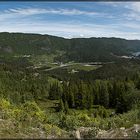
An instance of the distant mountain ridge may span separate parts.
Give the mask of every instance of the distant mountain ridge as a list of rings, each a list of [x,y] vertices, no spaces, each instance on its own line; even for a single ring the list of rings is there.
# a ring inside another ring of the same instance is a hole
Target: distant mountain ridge
[[[122,56],[127,55],[131,55],[132,53],[140,51],[140,40],[129,40],[118,38],[113,38],[115,37],[109,38],[104,38],[106,37],[98,38],[93,37],[89,38],[77,38],[67,39],[60,37],[48,35],[35,34],[19,33],[14,33],[2,32],[4,33],[0,33],[0,55],[9,55],[13,56],[14,55],[41,55],[56,54],[57,51],[63,52],[62,54],[55,57],[55,61],[60,61],[64,62],[71,61],[83,62],[104,61],[114,61],[119,58],[114,57],[116,56],[114,55]]]

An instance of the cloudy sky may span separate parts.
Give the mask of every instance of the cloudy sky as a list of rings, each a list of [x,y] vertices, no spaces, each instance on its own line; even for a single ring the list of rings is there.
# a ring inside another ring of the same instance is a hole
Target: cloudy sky
[[[17,32],[34,33],[47,34],[61,36],[66,38],[81,37],[117,37],[129,39],[140,39],[140,2],[0,2],[0,32]]]

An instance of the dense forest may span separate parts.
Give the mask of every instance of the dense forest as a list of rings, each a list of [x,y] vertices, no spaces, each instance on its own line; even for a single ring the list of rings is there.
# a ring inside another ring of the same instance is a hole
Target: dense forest
[[[139,46],[140,42],[139,40],[128,40],[116,38],[84,38],[66,39],[59,37],[52,36],[48,35],[30,34],[14,33],[9,33],[3,32],[5,33],[0,33],[0,52],[2,56],[9,55],[34,55],[53,54],[57,54],[54,60],[57,61],[66,62],[70,61],[87,62],[100,62],[106,61],[104,62],[113,61],[117,61],[118,59],[119,58],[115,56],[132,55],[133,51],[134,52],[140,51],[140,50]]]
[[[122,58],[114,56],[132,55],[132,53],[140,50],[139,46],[140,42],[136,40],[132,41],[122,39],[112,38],[66,39],[47,35],[27,34],[21,34],[17,33],[13,34],[7,33],[0,33],[0,51],[1,55],[0,60],[0,120],[2,135],[0,133],[1,138],[8,137],[19,138],[23,137],[28,138],[77,138],[76,132],[80,131],[82,138],[107,138],[107,134],[112,130],[116,138],[117,137],[124,137],[123,133],[119,128],[124,127],[126,130],[136,124],[140,124],[140,61],[139,56],[130,58]],[[140,138],[139,128],[138,130],[127,132],[127,138]],[[44,55],[47,62],[41,61],[44,59]],[[99,62],[91,64],[93,63],[87,64],[90,62]],[[83,127],[84,131],[79,129]],[[86,129],[90,129],[87,132]]]

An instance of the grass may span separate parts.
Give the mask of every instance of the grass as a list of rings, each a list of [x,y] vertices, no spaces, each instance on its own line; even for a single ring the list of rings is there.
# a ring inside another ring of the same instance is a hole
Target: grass
[[[81,64],[75,64],[71,65],[66,67],[64,67],[70,71],[73,69],[79,71],[77,70],[89,71],[94,70],[102,66],[100,65],[92,65],[88,66]]]
[[[48,76],[48,82],[52,84],[54,83],[58,83],[61,82],[57,79],[50,76]]]
[[[30,60],[33,64],[37,65],[37,66],[41,63],[45,64],[49,62],[53,62],[53,60],[55,56],[56,55],[50,54],[52,55],[39,55],[34,57],[33,55]]]
[[[51,63],[54,63],[54,58],[63,54],[65,53],[62,51],[56,51],[56,53],[55,54],[51,54],[39,55],[33,56],[30,58],[30,62],[32,62],[35,66],[39,66],[41,64],[42,65],[46,65],[47,63],[47,66],[53,67],[58,65],[54,64]]]
[[[55,108],[56,108],[59,102],[58,100],[52,100],[47,99],[43,100],[38,100],[36,101],[40,108],[46,112],[46,113],[55,112]]]

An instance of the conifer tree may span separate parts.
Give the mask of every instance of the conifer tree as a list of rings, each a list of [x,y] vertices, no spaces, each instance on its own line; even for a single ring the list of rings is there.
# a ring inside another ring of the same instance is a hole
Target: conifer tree
[[[67,101],[66,100],[64,105],[65,111],[66,115],[69,111],[69,106]]]
[[[60,99],[59,108],[59,110],[63,112],[65,110],[63,101],[64,100]]]
[[[109,105],[109,92],[108,91],[106,82],[101,82],[100,96],[100,104],[104,106],[104,107],[108,107]]]

